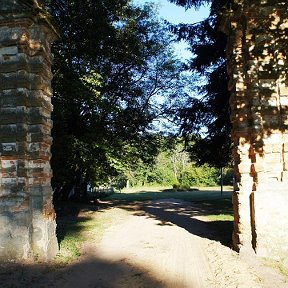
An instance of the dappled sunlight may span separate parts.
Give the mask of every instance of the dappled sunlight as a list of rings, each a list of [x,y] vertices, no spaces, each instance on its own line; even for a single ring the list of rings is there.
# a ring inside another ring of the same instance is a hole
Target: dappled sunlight
[[[34,265],[19,264],[0,265],[0,276],[1,284],[5,283],[6,287],[64,287],[116,287],[156,287],[183,287],[200,288],[208,276],[209,268],[204,266],[200,270],[199,265],[203,256],[201,250],[197,251],[197,255],[184,254],[191,245],[189,233],[179,232],[177,226],[150,218],[150,214],[143,211],[142,216],[146,215],[148,217],[135,217],[131,211],[137,212],[134,206],[129,212],[122,209],[99,206],[96,212],[92,205],[79,205],[79,211],[72,203],[72,207],[66,208],[72,213],[59,216],[58,221],[59,228],[62,233],[62,238],[64,242],[69,235],[76,238],[86,232],[86,228],[92,229],[89,240],[81,250],[81,256],[67,263],[57,262],[46,264],[38,263]],[[92,241],[95,233],[101,232],[94,221],[96,219],[101,220],[104,214],[108,218],[113,218],[112,231],[108,226],[102,241]],[[119,218],[126,220],[119,223]],[[194,267],[192,272],[189,270]]]
[[[145,216],[137,216],[129,211],[129,215],[126,219],[125,223],[121,223],[118,227],[108,232],[97,250],[98,257],[103,257],[107,260],[115,262],[122,261],[133,267],[138,267],[153,279],[156,279],[166,287],[206,287],[202,285],[209,277],[209,267],[206,267],[206,261],[200,244],[199,248],[199,237],[190,234],[172,223],[165,223],[160,220]]]
[[[229,77],[228,89],[231,93],[230,100],[230,116],[232,127],[233,156],[235,165],[235,192],[233,197],[235,220],[235,228],[233,234],[233,246],[238,251],[249,251],[253,255],[254,251],[258,254],[266,255],[273,258],[273,253],[281,255],[287,248],[283,241],[285,233],[281,231],[283,227],[287,227],[287,207],[283,203],[281,195],[288,191],[280,186],[287,185],[287,164],[288,128],[288,112],[287,43],[287,1],[250,1],[248,6],[246,1],[234,1],[241,4],[232,8],[223,9],[220,28],[227,36],[227,69]]]
[[[219,201],[217,200],[226,199],[231,202],[231,195],[232,189],[229,185],[229,187],[225,187],[225,191],[223,191],[222,195],[219,187],[215,188],[216,187],[206,188],[202,190],[184,191],[176,191],[172,189],[161,189],[159,190],[155,188],[154,190],[148,189],[147,191],[143,190],[132,193],[133,192],[125,193],[116,193],[104,199],[108,201],[113,201],[114,204],[118,203],[131,203],[137,201],[155,200],[168,201],[172,201],[176,203],[179,200],[191,202],[204,202],[209,199],[208,204],[211,200]]]
[[[72,205],[70,209],[72,215],[66,216],[66,220],[70,217],[81,216],[81,213],[88,217],[96,211],[102,213],[116,206],[131,212],[136,216],[140,216],[157,220],[157,225],[163,226],[167,225],[169,226],[174,225],[182,228],[192,234],[209,239],[219,241],[230,248],[230,244],[232,229],[232,215],[231,192],[224,192],[221,198],[219,191],[210,191],[172,192],[148,192],[144,193],[139,197],[139,193],[129,194],[115,194],[107,198],[107,201],[101,201],[96,205],[79,205],[78,209]],[[214,215],[219,215],[221,214],[231,216],[226,220],[221,219],[212,220],[205,216]],[[81,225],[70,227],[72,229],[85,229],[85,225]],[[142,201],[151,198],[156,200]],[[57,224],[61,224],[61,217],[59,218],[60,222]],[[65,230],[69,229],[68,225]],[[80,219],[76,220],[81,222]]]
[[[31,287],[31,283],[43,283],[55,287],[150,287],[187,287],[195,288],[212,287],[209,283],[213,280],[205,251],[209,243],[219,243],[220,246],[229,251],[229,243],[231,236],[231,221],[210,221],[206,219],[206,215],[231,213],[231,199],[228,193],[221,197],[218,191],[193,191],[189,192],[146,192],[149,196],[157,194],[163,197],[155,200],[141,201],[130,198],[129,202],[124,199],[129,194],[123,195],[121,201],[109,199],[86,204],[72,203],[56,203],[59,242],[61,246],[62,256],[52,265],[21,266],[19,271],[24,270],[16,279],[23,277],[20,288]],[[8,279],[9,269],[0,275],[2,279]],[[72,252],[72,257],[65,258],[65,250]],[[182,200],[183,196],[185,200],[194,199],[194,203]],[[168,197],[174,195],[180,198]],[[81,252],[77,247],[82,246]]]
[[[239,264],[236,254],[229,248],[228,241],[225,243],[223,235],[231,236],[231,221],[226,221],[226,215],[230,214],[231,208],[224,199],[220,201],[208,201],[196,204],[182,201],[178,199],[159,199],[154,201],[123,203],[116,202],[115,207],[111,206],[111,202],[100,201],[97,206],[89,204],[85,205],[71,203],[58,216],[66,239],[69,234],[75,237],[78,235],[89,236],[82,244],[81,254],[75,259],[65,263],[57,261],[49,264],[26,265],[20,264],[0,265],[0,280],[3,287],[53,287],[57,288],[90,287],[122,288],[141,287],[153,288],[170,287],[208,288],[215,287],[216,279],[224,278],[222,287],[229,283],[227,287],[238,287],[238,283],[246,283],[252,279],[245,264]],[[208,215],[212,216],[221,215],[220,220],[207,219]],[[234,271],[239,266],[239,273]],[[95,236],[103,234],[100,239]],[[248,287],[259,287],[252,284]],[[100,232],[104,225],[104,233]]]
[[[230,220],[210,221],[208,217],[206,220],[205,216],[223,214],[231,215],[232,206],[229,211],[217,210],[217,208],[209,207],[198,206],[194,204],[192,205],[187,205],[187,203],[171,202],[164,201],[160,206],[158,201],[155,201],[155,205],[153,205],[154,201],[150,201],[139,206],[141,212],[145,212],[144,216],[160,221],[161,225],[168,223],[168,226],[172,224],[185,229],[185,230],[194,235],[221,242],[224,245],[231,247],[231,238],[233,226],[233,222],[230,216]],[[138,210],[135,215],[139,215]]]
[[[77,273],[100,283],[105,283],[106,268],[116,275],[112,276],[113,280],[108,287],[205,287],[203,283],[208,281],[210,271],[205,259],[201,245],[194,251],[197,246],[201,239],[219,241],[228,246],[231,235],[231,228],[224,230],[227,237],[226,241],[222,235],[218,235],[226,221],[216,222],[219,226],[216,231],[213,221],[209,223],[195,218],[196,217],[216,213],[225,213],[227,207],[223,206],[224,200],[219,210],[216,203],[214,208],[208,205],[196,205],[177,199],[159,199],[154,201],[134,202],[130,203],[120,202],[113,203],[119,208],[112,208],[111,201],[98,203],[97,208],[93,205],[80,206],[79,211],[72,206],[70,210],[75,214],[69,217],[78,216],[74,227],[79,232],[78,228],[85,230],[87,226],[82,221],[91,222],[92,216],[107,214],[111,215],[117,211],[115,221],[122,217],[126,221],[117,223],[111,231],[108,224],[104,237],[99,245],[95,242],[91,247],[85,247],[82,257],[85,261],[74,265],[70,265],[61,277],[65,279],[68,274],[73,278]],[[67,281],[73,285],[79,280]],[[134,284],[126,286],[125,281]],[[65,228],[69,234],[69,224]],[[121,279],[117,279],[117,274],[121,274]],[[189,251],[194,250],[193,255]],[[100,263],[104,267],[99,267]]]

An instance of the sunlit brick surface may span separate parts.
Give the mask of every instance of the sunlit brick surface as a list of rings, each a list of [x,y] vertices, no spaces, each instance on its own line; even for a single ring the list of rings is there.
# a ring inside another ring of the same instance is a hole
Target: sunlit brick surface
[[[36,257],[45,260],[54,256],[58,249],[55,233],[55,215],[52,204],[52,190],[50,184],[52,174],[49,161],[51,157],[50,148],[52,141],[50,134],[52,124],[50,116],[52,110],[51,99],[51,57],[50,46],[56,36],[53,28],[45,18],[45,13],[35,9],[35,1],[0,1],[0,259],[8,260],[13,259],[24,259]]]
[[[235,165],[235,187],[233,195],[233,201],[235,216],[234,224],[233,243],[236,249],[244,252],[253,253],[253,249],[260,255],[264,255],[278,259],[288,254],[288,219],[287,215],[288,193],[288,83],[287,72],[288,6],[287,1],[247,1],[241,0],[234,2],[232,10],[224,12],[222,29],[228,36],[227,56],[228,60],[228,72],[230,77],[229,88],[231,92],[231,119],[233,127],[232,137],[234,144],[233,154]]]

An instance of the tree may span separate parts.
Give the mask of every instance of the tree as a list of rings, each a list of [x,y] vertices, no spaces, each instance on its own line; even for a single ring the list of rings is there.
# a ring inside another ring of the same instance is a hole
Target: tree
[[[177,34],[179,39],[185,39],[189,43],[191,51],[194,55],[190,63],[190,69],[200,76],[206,77],[206,84],[201,83],[198,92],[198,97],[190,97],[181,109],[179,109],[178,118],[182,135],[186,138],[187,149],[195,161],[200,164],[207,163],[215,167],[222,167],[227,165],[231,159],[231,128],[229,110],[229,101],[228,80],[226,60],[226,49],[227,39],[226,35],[219,31],[219,17],[221,9],[227,5],[229,1],[223,0],[168,0],[171,2],[184,7],[187,9],[192,7],[197,8],[203,5],[207,4],[211,5],[209,17],[201,22],[192,24],[181,24],[177,26],[169,26]]]
[[[135,7],[127,0],[102,0],[97,2],[90,0],[55,0],[45,4],[61,28],[62,38],[53,48],[55,58],[53,87],[54,91],[53,103],[54,107],[53,118],[54,123],[53,136],[54,140],[52,166],[54,173],[53,184],[65,183],[66,196],[72,186],[81,187],[82,183],[89,181],[96,183],[109,182],[140,159],[145,162],[152,161],[158,150],[152,148],[157,141],[157,137],[150,134],[154,120],[168,113],[178,97],[184,92],[184,85],[181,74],[183,69],[182,63],[174,57],[171,47],[173,41],[170,34],[153,12],[154,6]]]
[[[151,163],[138,162],[136,166],[131,166],[130,172],[126,179],[128,179],[132,186],[155,185],[159,186],[159,185],[167,187],[172,186],[178,189],[188,189],[193,186],[215,186],[218,182],[219,173],[216,168],[209,167],[207,164],[199,166],[195,162],[190,160],[188,154],[185,150],[183,140],[176,137],[167,136],[159,137],[159,143],[158,147],[161,147],[160,152],[152,166]]]

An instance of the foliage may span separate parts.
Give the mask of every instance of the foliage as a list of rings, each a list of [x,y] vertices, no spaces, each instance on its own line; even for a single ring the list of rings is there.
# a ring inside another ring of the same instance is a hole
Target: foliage
[[[184,169],[181,174],[181,179],[180,177],[179,181],[182,185],[193,186],[216,186],[218,183],[219,173],[218,169],[217,169],[210,167],[206,164],[202,166],[199,167],[195,166],[196,165],[192,163]]]
[[[170,25],[171,30],[178,35],[178,39],[183,39],[187,41],[194,56],[191,60],[190,65],[191,70],[206,78],[206,84],[201,83],[198,91],[200,96],[196,97],[190,97],[178,114],[178,119],[181,126],[181,133],[186,139],[186,144],[189,151],[195,161],[200,164],[208,163],[213,166],[218,167],[223,167],[227,165],[231,158],[231,140],[230,134],[231,128],[229,114],[229,102],[228,81],[226,59],[226,49],[227,39],[226,35],[219,31],[219,12],[227,4],[225,0],[168,0],[187,9],[192,7],[197,8],[202,5],[210,4],[210,14],[208,18],[198,23],[186,24],[182,24],[175,26]],[[190,136],[194,135],[192,141]]]
[[[227,42],[227,37],[221,30],[231,31],[231,41],[235,40],[233,35],[239,29],[243,29],[242,33],[246,34],[247,41],[237,39],[242,42],[242,52],[245,59],[258,59],[256,66],[249,67],[248,61],[244,64],[241,77],[246,79],[244,83],[250,83],[258,77],[281,79],[283,75],[287,74],[287,67],[282,60],[279,66],[279,58],[285,58],[285,52],[287,33],[281,27],[287,12],[287,1],[253,1],[253,5],[247,1],[215,0],[168,0],[171,2],[186,8],[197,8],[203,5],[210,5],[210,16],[198,23],[182,24],[175,26],[171,26],[171,30],[178,35],[178,39],[184,39],[189,43],[191,51],[194,55],[190,63],[190,69],[205,77],[207,81],[206,85],[199,87],[199,94],[196,98],[191,97],[180,111],[178,115],[182,134],[186,139],[191,154],[199,164],[208,163],[217,167],[225,167],[231,160],[231,127],[229,115],[229,100],[226,52]],[[260,85],[257,89],[259,94],[268,96],[274,93],[274,88]],[[235,90],[235,82],[232,78],[229,84],[230,89]],[[256,140],[255,147],[262,147],[262,140]],[[190,145],[191,134],[197,136]],[[274,129],[265,123],[265,129]],[[261,25],[257,25],[259,18],[261,14]],[[250,124],[254,121],[251,116]],[[257,133],[261,135],[261,128]],[[249,26],[249,32],[245,31]],[[237,28],[233,23],[237,23]],[[233,67],[229,67],[230,72]],[[258,75],[255,79],[255,73]],[[259,103],[259,111],[261,110]]]
[[[185,94],[184,88],[186,80],[182,77],[183,65],[172,53],[173,38],[154,13],[154,6],[145,5],[141,8],[131,5],[128,0],[104,0],[95,2],[91,0],[56,0],[47,2],[47,7],[61,29],[61,39],[53,47],[54,59],[54,77],[53,84],[54,92],[53,103],[54,107],[53,118],[54,123],[53,136],[54,140],[52,166],[54,172],[53,185],[64,187],[66,196],[73,185],[78,190],[85,190],[85,182],[90,181],[97,185],[103,183],[111,183],[112,179],[122,174],[140,163],[153,163],[157,151],[158,135],[151,133],[155,120],[170,113],[178,98]]]
[[[162,144],[160,151],[154,164],[148,163],[138,162],[137,165],[131,168],[128,175],[126,176],[132,186],[141,186],[148,185],[182,187],[181,190],[189,190],[190,187],[209,186],[216,186],[219,181],[219,169],[211,167],[207,164],[199,166],[195,162],[190,160],[189,155],[184,149],[183,142],[179,139],[171,137],[163,137]],[[169,148],[165,143],[169,142]]]
[[[172,186],[177,180],[174,173],[173,168],[173,164],[171,160],[171,153],[163,151],[158,155],[156,162],[155,169],[154,183],[155,182],[161,185],[168,186]]]

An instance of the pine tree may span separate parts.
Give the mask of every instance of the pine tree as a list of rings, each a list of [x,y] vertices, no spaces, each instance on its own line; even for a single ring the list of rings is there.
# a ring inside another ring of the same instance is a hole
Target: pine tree
[[[231,156],[231,142],[230,137],[231,129],[229,111],[229,101],[228,80],[226,60],[226,49],[227,39],[226,35],[219,30],[219,16],[221,11],[229,2],[225,0],[168,0],[171,2],[186,8],[198,8],[202,5],[210,5],[210,13],[209,17],[199,23],[183,24],[171,26],[172,31],[178,35],[179,40],[183,39],[187,41],[194,56],[191,60],[189,69],[201,76],[206,77],[206,84],[201,83],[198,91],[199,96],[188,99],[183,108],[179,109],[178,117],[181,127],[181,133],[186,138],[187,148],[193,158],[200,164],[207,163],[216,167],[222,167],[229,163]]]

